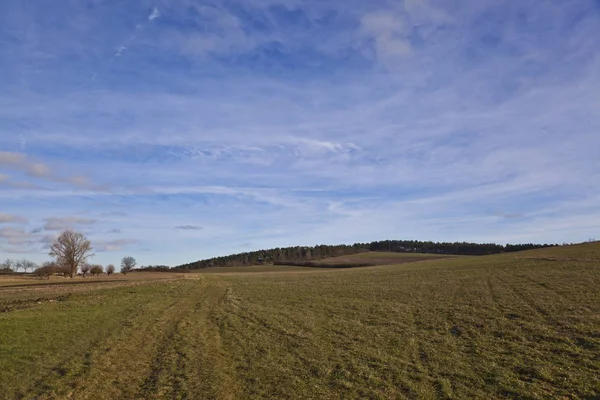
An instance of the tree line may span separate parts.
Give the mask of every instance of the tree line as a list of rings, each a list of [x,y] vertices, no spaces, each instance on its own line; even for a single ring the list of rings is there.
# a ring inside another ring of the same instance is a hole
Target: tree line
[[[386,240],[367,243],[356,243],[352,245],[325,245],[288,247],[254,251],[207,259],[181,265],[173,268],[163,265],[145,266],[135,270],[140,271],[183,271],[214,267],[231,267],[261,264],[302,264],[325,258],[351,255],[370,251],[379,252],[396,252],[464,255],[486,255],[558,246],[554,244],[509,244],[454,242],[440,242],[409,240]],[[105,273],[110,276],[116,271],[112,263],[104,268],[100,265],[87,263],[88,259],[94,255],[90,240],[81,233],[68,230],[62,233],[52,245],[49,254],[54,259],[38,267],[35,263],[25,260],[14,261],[9,259],[0,264],[0,272],[6,273],[30,270],[43,279],[56,274],[72,278],[79,273],[83,277]],[[121,260],[121,274],[127,274],[136,268],[136,260],[129,256]]]
[[[279,261],[293,261],[297,262],[314,260],[324,258],[354,254],[360,253],[366,251],[363,244],[358,243],[353,245],[320,245],[309,247],[298,246],[254,251],[207,259],[181,265],[174,268],[176,270],[181,270],[198,269],[214,267],[229,267],[253,265],[265,263],[273,263]]]
[[[45,262],[40,266],[28,260],[16,260],[7,259],[0,264],[0,273],[18,273],[19,269],[23,269],[26,274],[30,268],[36,277],[49,279],[50,276],[55,275],[72,278],[79,274],[84,278],[89,275],[96,276],[105,273],[110,276],[115,273],[115,267],[112,263],[104,267],[101,265],[88,263],[87,260],[94,255],[91,241],[81,233],[70,230],[66,230],[60,234],[51,246],[49,254],[54,260]],[[125,256],[121,262],[121,273],[124,275],[134,270],[136,265],[136,259],[130,256]]]
[[[424,241],[406,240],[402,241],[398,240],[386,240],[382,241],[371,242],[368,246],[369,251],[403,252],[410,253],[448,254],[459,255],[486,255],[537,249],[537,248],[552,247],[557,245],[551,244],[535,244],[531,243],[525,244],[510,244],[502,245],[494,243],[484,243],[452,242],[440,242]]]
[[[369,243],[356,243],[352,245],[319,245],[310,247],[302,246],[268,249],[242,253],[202,260],[177,266],[170,270],[188,270],[215,267],[225,267],[246,266],[267,263],[282,264],[287,263],[291,264],[304,263],[325,258],[350,255],[369,251],[442,254],[465,255],[485,255],[519,251],[556,246],[552,244],[511,244],[501,245],[493,243],[441,242],[406,240],[388,240],[384,241],[376,241]]]

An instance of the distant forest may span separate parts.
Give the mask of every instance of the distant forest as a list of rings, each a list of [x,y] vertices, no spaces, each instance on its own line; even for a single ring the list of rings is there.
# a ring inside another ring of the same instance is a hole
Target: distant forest
[[[531,244],[501,245],[490,243],[483,244],[460,242],[439,242],[407,240],[387,240],[368,243],[358,243],[351,245],[319,245],[311,247],[301,246],[261,250],[207,259],[181,265],[170,269],[165,266],[153,266],[140,268],[141,270],[156,271],[166,270],[173,271],[181,271],[214,267],[226,267],[247,266],[261,264],[283,263],[288,262],[292,263],[305,262],[332,257],[349,255],[371,251],[464,255],[485,255],[519,251],[556,246],[552,244]]]

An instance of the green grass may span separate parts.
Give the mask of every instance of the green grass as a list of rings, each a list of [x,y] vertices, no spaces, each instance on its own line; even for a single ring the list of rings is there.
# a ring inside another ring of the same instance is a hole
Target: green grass
[[[600,274],[600,244],[481,257],[462,257],[347,270],[270,270],[266,273],[217,273],[185,274],[185,279],[165,281],[134,281],[122,285],[106,284],[51,287],[0,290],[0,303],[9,311],[0,313],[0,386],[3,398],[144,399],[239,399],[280,398],[293,399],[390,398],[516,398],[535,399],[558,398],[594,398],[600,395]]]
[[[411,262],[456,257],[451,255],[438,255],[434,254],[412,253],[384,252],[367,252],[350,255],[328,258],[322,260],[318,260],[317,263],[328,264],[356,264],[367,263],[375,265],[387,265]]]
[[[351,255],[338,257],[333,257],[326,260],[333,260],[339,258],[360,259],[360,260],[385,258],[390,259],[400,260],[417,258],[422,259],[426,259],[447,258],[451,256],[447,255],[442,255],[422,253],[411,253],[389,252],[365,252]]]
[[[219,274],[226,273],[224,274],[237,273],[254,273],[261,272],[259,273],[272,272],[281,272],[302,271],[306,271],[306,268],[299,267],[295,266],[279,265],[274,265],[267,264],[263,265],[244,266],[230,267],[213,267],[195,270],[191,270],[190,273],[195,274]]]

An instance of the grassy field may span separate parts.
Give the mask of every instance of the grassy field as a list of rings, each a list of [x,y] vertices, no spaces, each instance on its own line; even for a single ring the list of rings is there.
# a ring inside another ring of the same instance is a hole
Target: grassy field
[[[214,267],[195,270],[191,270],[190,273],[195,274],[206,274],[219,274],[242,273],[258,273],[281,272],[306,271],[306,268],[294,266],[280,265],[274,265],[267,264],[263,265],[248,266],[228,267]]]
[[[174,279],[182,277],[182,274],[176,274],[156,272],[144,272],[142,276],[138,272],[124,275],[118,273],[111,276],[104,275],[96,276],[89,276],[85,278],[79,276],[74,279],[57,276],[52,276],[48,279],[40,279],[32,274],[0,275],[0,288],[21,286],[62,285],[95,284],[100,283],[111,283],[120,282],[122,283],[142,280],[144,281],[153,280]]]
[[[276,398],[294,399],[401,398],[514,398],[535,399],[558,398],[599,398],[600,386],[600,244],[594,244],[484,257],[460,257],[354,269],[258,268],[253,270],[204,272],[200,274],[130,274],[126,279],[78,285],[6,286],[0,288],[0,385],[0,399],[243,399]]]
[[[427,260],[447,258],[453,257],[448,255],[437,255],[431,254],[409,253],[380,252],[366,252],[352,255],[328,258],[317,261],[321,264],[353,264],[368,263],[378,265],[388,265]]]

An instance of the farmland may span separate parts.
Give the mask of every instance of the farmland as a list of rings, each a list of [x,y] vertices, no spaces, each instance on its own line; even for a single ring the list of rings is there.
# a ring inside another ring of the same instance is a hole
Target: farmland
[[[594,398],[600,395],[600,271],[600,244],[589,244],[491,256],[439,258],[368,253],[350,256],[352,263],[360,258],[387,265],[349,269],[328,269],[276,266],[207,269],[195,274],[133,273],[123,277],[74,279],[75,285],[62,278],[46,282],[11,278],[0,282],[0,386],[3,398],[145,399],[372,398]]]
[[[327,258],[317,262],[325,266],[331,264],[356,264],[365,263],[377,265],[388,265],[419,261],[432,260],[452,257],[447,255],[424,254],[420,253],[405,253],[383,252],[367,252],[345,256]]]

